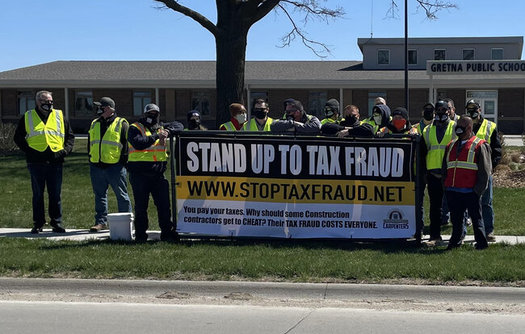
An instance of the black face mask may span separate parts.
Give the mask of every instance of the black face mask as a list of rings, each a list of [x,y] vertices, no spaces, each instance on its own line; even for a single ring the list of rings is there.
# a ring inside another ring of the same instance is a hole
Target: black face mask
[[[145,114],[145,119],[147,124],[151,126],[157,124],[159,121],[159,115]]]
[[[200,120],[190,119],[188,123],[188,127],[190,130],[199,129],[200,124],[201,124]]]
[[[352,115],[347,116],[349,117],[345,117],[345,119],[342,125],[346,126],[346,125],[350,126],[355,124],[357,121],[357,117]]]
[[[53,103],[48,103],[46,104],[42,104],[41,107],[42,110],[50,112],[53,107]]]
[[[456,125],[455,132],[458,137],[459,137],[466,132],[466,127]]]
[[[254,111],[254,116],[258,119],[264,119],[267,115],[266,109],[258,108],[256,108],[252,111]]]
[[[425,120],[429,121],[433,120],[434,116],[434,111],[432,110],[424,110],[423,117]]]

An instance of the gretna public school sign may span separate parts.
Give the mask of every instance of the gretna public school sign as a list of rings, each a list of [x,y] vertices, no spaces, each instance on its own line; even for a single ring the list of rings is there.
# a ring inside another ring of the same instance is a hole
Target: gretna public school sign
[[[468,60],[464,61],[427,61],[427,74],[431,75],[448,74],[525,74],[525,61],[519,60],[503,60],[471,61]]]

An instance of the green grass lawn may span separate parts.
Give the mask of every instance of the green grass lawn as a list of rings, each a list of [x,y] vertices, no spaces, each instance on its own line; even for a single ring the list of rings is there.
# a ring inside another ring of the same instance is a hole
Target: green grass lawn
[[[1,238],[0,253],[8,256],[0,256],[0,276],[29,277],[122,278],[217,280],[255,280],[321,282],[408,282],[439,284],[480,284],[525,286],[525,245],[512,246],[496,244],[481,252],[468,245],[450,252],[444,251],[443,247],[431,248],[413,248],[402,242],[375,242],[367,243],[344,241],[286,240],[200,240],[185,240],[178,244],[151,242],[141,244],[106,241],[52,241],[43,239]],[[88,228],[94,223],[93,195],[90,183],[85,141],[78,140],[74,153],[68,157],[65,165],[62,197],[65,228]],[[23,155],[0,157],[0,179],[3,185],[0,194],[0,227],[21,227],[29,229],[32,225],[30,180]],[[525,190],[496,188],[494,198],[496,234],[525,235]],[[154,205],[150,203],[150,229],[158,229]],[[110,189],[109,198],[110,211],[116,211],[116,201]],[[450,226],[443,227],[443,233],[450,233]]]

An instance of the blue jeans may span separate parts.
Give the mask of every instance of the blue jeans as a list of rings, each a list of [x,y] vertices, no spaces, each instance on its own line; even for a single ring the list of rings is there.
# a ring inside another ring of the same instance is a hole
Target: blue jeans
[[[482,215],[484,223],[485,229],[486,234],[492,233],[494,230],[494,213],[492,204],[493,200],[493,188],[492,184],[493,182],[493,178],[490,174],[487,188],[483,194],[481,198]]]
[[[107,195],[108,186],[111,186],[116,196],[118,208],[118,212],[132,212],[131,202],[127,190],[127,174],[126,170],[122,164],[116,164],[107,168],[100,168],[90,163],[90,173],[93,190],[95,197],[95,225],[100,224],[107,224],[107,216],[108,212]]]
[[[463,193],[447,190],[446,194],[448,205],[450,209],[450,214],[453,227],[452,235],[449,241],[449,248],[451,248],[459,246],[463,235],[465,211],[467,210],[472,220],[474,235],[476,243],[476,248],[487,248],[487,242],[484,225],[481,215],[481,205],[480,197],[473,192],[467,193]]]
[[[62,181],[62,164],[38,163],[29,163],[27,164],[31,179],[31,184],[33,197],[32,198],[33,218],[34,226],[40,228],[46,223],[44,204],[44,193],[46,185],[49,199],[49,204],[48,209],[51,222],[62,223],[61,189]]]

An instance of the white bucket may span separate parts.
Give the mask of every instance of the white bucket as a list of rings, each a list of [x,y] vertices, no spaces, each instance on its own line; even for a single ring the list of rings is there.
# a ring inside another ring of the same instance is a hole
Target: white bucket
[[[133,217],[133,213],[129,212],[123,213],[112,213],[107,215],[108,222],[110,231],[110,239],[114,240],[118,240],[131,241],[132,239],[132,231]]]

